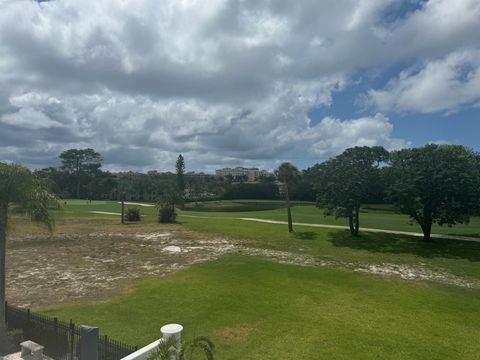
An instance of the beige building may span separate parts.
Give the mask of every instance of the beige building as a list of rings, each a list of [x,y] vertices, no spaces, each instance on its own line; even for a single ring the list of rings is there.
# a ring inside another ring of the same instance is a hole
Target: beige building
[[[238,167],[234,168],[228,168],[218,169],[214,172],[216,176],[221,177],[231,176],[234,178],[239,178],[244,177],[250,182],[254,182],[258,180],[261,176],[266,176],[269,174],[264,170],[260,170],[257,168],[251,168]]]

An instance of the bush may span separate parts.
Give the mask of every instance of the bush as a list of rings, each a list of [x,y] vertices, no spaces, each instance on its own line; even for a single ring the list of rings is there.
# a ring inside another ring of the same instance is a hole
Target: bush
[[[140,208],[128,208],[124,216],[126,221],[132,221],[130,222],[139,221],[141,220]]]
[[[177,214],[175,213],[175,209],[173,204],[169,204],[168,203],[164,204],[161,204],[160,207],[158,221],[161,223],[175,223]]]

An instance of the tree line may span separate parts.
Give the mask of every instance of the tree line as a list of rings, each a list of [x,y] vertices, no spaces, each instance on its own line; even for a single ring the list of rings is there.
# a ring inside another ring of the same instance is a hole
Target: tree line
[[[459,223],[467,223],[471,215],[479,213],[480,193],[480,154],[459,145],[442,145],[430,144],[419,148],[409,148],[390,152],[379,146],[349,148],[339,155],[301,171],[291,164],[285,163],[278,168],[274,175],[262,178],[255,184],[245,182],[241,179],[219,178],[212,175],[188,176],[185,172],[185,158],[180,154],[176,163],[176,173],[151,171],[145,174],[132,172],[112,173],[101,169],[102,156],[93,149],[70,149],[60,154],[61,166],[35,171],[36,175],[49,181],[53,190],[60,196],[93,199],[118,199],[120,194],[125,194],[127,199],[156,201],[162,198],[175,198],[178,206],[183,206],[183,201],[214,199],[279,199],[287,197],[287,210],[290,200],[315,201],[318,207],[323,209],[325,214],[346,219],[352,235],[359,235],[361,206],[365,204],[380,203],[393,204],[399,211],[408,215],[422,228],[425,240],[429,240],[433,223],[450,226]],[[289,229],[293,228],[290,214]],[[175,196],[165,194],[175,192]]]
[[[324,214],[347,219],[351,234],[355,236],[359,234],[361,206],[368,203],[372,203],[380,199],[393,205],[401,212],[407,215],[421,227],[425,241],[430,241],[432,224],[452,226],[456,224],[467,224],[471,216],[480,214],[480,154],[459,145],[442,145],[430,144],[419,148],[410,148],[389,152],[382,147],[355,147],[347,149],[341,154],[311,168],[304,172],[310,181],[316,195],[317,206],[324,209]],[[290,168],[287,173],[291,182],[295,182],[299,174],[298,170]],[[291,215],[288,214],[289,230],[292,230]],[[281,164],[279,171],[287,164]]]

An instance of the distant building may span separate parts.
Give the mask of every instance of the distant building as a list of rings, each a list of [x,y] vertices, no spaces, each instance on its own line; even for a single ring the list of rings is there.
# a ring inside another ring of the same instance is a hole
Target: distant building
[[[245,178],[249,182],[256,182],[259,178],[270,175],[267,171],[263,170],[259,170],[258,168],[251,168],[238,167],[234,168],[229,168],[217,169],[214,174],[219,177],[226,177],[230,176],[234,179]]]

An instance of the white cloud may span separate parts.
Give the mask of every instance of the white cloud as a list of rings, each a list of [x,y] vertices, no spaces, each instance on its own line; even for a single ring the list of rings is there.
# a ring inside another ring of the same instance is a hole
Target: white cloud
[[[428,62],[419,70],[409,69],[401,72],[398,78],[392,79],[383,90],[369,90],[367,100],[381,111],[404,111],[428,113],[443,111],[454,111],[464,105],[470,105],[480,100],[480,51],[463,51],[455,52],[442,59]]]
[[[209,1],[207,7],[203,1],[109,0],[86,1],[66,0],[45,2],[0,0],[0,158],[10,157],[31,164],[51,163],[62,149],[89,145],[106,154],[112,166],[121,167],[123,154],[125,167],[132,167],[133,160],[124,149],[131,149],[133,154],[146,154],[137,168],[170,168],[177,153],[182,152],[207,168],[220,164],[262,164],[272,166],[276,158],[298,158],[311,152],[317,157],[328,156],[351,145],[378,144],[390,147],[402,146],[403,141],[393,138],[392,124],[382,115],[346,120],[327,118],[312,127],[306,114],[314,107],[329,107],[332,103],[332,93],[348,88],[351,73],[359,69],[386,66],[414,58],[425,62],[425,70],[431,60],[439,62],[462,49],[479,48],[480,6],[476,0],[431,0],[409,14],[385,18],[386,13],[394,13],[399,4],[397,0],[307,0],[300,2],[281,0]],[[470,102],[479,102],[479,98],[463,101],[477,90],[474,80],[457,79],[462,93],[447,109]],[[375,101],[379,108],[387,110],[398,107],[394,100],[383,99],[381,89]],[[413,84],[404,91],[414,89],[418,74],[408,72],[404,77]],[[33,146],[46,150],[37,154],[30,151]],[[428,99],[432,110],[441,106]],[[452,79],[444,87],[457,86]],[[413,105],[407,104],[414,111],[420,111]]]
[[[358,146],[383,146],[389,150],[397,149],[411,145],[403,139],[392,138],[393,126],[385,116],[381,114],[376,114],[375,116],[341,121],[343,120],[328,117],[324,118],[313,128],[309,137],[312,143],[311,152],[322,159],[342,152],[349,147]]]

